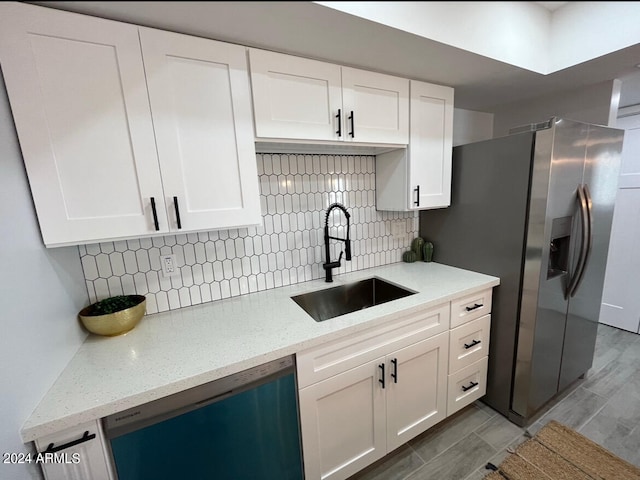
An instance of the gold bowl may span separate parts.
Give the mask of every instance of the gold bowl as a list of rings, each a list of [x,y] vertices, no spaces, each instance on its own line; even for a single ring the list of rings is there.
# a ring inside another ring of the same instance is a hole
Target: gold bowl
[[[93,304],[81,310],[78,315],[83,324],[87,330],[98,335],[109,336],[115,336],[123,334],[131,330],[137,325],[144,315],[146,311],[146,297],[141,295],[128,295],[138,302],[136,305],[110,314],[94,315],[89,315],[93,306]]]

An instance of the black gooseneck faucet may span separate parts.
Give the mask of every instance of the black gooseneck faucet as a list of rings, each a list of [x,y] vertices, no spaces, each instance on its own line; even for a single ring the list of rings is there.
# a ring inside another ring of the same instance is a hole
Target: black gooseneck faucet
[[[325,282],[332,282],[332,269],[340,267],[343,253],[345,254],[345,261],[351,261],[351,249],[349,233],[350,225],[350,215],[344,206],[338,203],[331,204],[326,212],[324,231],[325,255],[325,263],[322,265],[326,273]],[[330,236],[328,222],[331,211],[336,208],[341,209],[346,218],[347,222],[346,238],[341,238]],[[345,242],[345,246],[344,251],[341,251],[338,260],[334,262],[331,262],[330,257],[330,252],[329,243],[330,239],[341,241]]]

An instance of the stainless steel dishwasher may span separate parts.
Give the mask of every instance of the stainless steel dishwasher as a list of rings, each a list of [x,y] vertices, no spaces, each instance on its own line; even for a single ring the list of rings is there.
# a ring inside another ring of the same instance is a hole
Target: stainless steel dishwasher
[[[114,469],[119,480],[150,480],[187,478],[191,480],[207,479],[224,480],[298,480],[303,478],[302,461],[294,359],[290,356],[125,411],[106,417],[103,421]]]

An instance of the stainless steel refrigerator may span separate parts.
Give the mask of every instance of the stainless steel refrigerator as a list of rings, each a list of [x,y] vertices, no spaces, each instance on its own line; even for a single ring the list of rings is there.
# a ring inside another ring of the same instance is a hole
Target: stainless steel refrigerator
[[[433,261],[497,276],[502,280],[495,290],[492,310],[487,393],[483,401],[519,425],[527,425],[539,416],[548,402],[586,373],[592,366],[624,131],[554,117],[547,122],[530,126],[525,131],[494,139],[455,147],[453,152],[452,202],[450,208],[420,212],[420,235],[434,244]]]

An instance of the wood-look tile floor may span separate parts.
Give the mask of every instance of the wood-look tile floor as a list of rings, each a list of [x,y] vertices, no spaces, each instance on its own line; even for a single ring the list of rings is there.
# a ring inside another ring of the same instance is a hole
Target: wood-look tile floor
[[[549,420],[554,419],[571,427],[633,464],[640,466],[640,336],[611,327],[599,325],[593,366],[584,378],[547,408],[546,412],[527,429],[532,436]],[[484,466],[489,462],[497,465],[508,455],[507,448],[516,446],[527,439],[524,435],[525,429],[517,426],[479,400],[393,452],[373,465],[353,476],[350,480],[481,480],[488,472]]]

